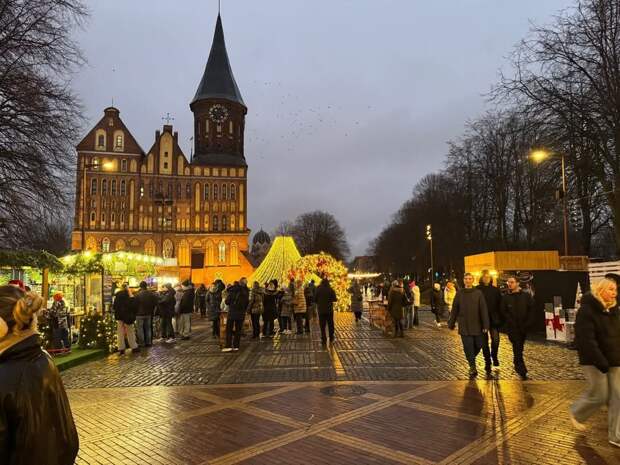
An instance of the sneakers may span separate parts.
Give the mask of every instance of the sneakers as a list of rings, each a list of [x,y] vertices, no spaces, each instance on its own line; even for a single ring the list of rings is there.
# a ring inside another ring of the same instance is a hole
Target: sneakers
[[[586,425],[580,422],[574,417],[573,413],[569,409],[569,418],[574,428],[578,431],[582,432],[586,430],[587,429]],[[619,447],[620,447],[620,444],[615,444],[611,441],[608,441],[611,443]]]
[[[155,343],[160,343],[164,341],[164,338],[158,338],[153,341]]]
[[[239,348],[232,348],[232,351],[235,352],[239,351]]]
[[[164,341],[167,343],[174,343],[175,341],[175,339],[173,338],[169,338]]]
[[[233,348],[224,348],[220,351],[223,352],[232,352],[233,350]]]

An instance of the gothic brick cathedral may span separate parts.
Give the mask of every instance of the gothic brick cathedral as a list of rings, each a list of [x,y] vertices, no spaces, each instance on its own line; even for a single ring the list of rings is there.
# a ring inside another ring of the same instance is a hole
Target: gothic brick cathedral
[[[73,250],[112,251],[125,250],[176,259],[177,265],[166,271],[177,273],[181,280],[191,276],[194,283],[209,282],[218,277],[228,282],[251,274],[253,268],[247,258],[249,230],[247,226],[247,165],[244,155],[244,127],[247,110],[233,75],[225,44],[221,18],[218,14],[212,46],[204,73],[190,107],[194,115],[194,157],[188,161],[178,144],[178,135],[168,123],[155,132],[155,140],[149,151],[145,153],[120,118],[120,111],[113,107],[105,108],[103,117],[77,146],[78,159],[76,191],[76,212],[72,242]]]

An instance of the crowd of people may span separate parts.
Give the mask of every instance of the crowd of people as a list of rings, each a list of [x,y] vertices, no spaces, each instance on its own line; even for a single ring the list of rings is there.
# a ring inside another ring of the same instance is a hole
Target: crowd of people
[[[286,335],[294,334],[301,335],[310,333],[310,321],[318,315],[322,343],[334,342],[333,304],[337,301],[335,291],[325,277],[317,287],[314,280],[305,285],[302,281],[291,279],[287,285],[280,286],[276,278],[262,285],[255,281],[250,289],[245,277],[228,285],[218,279],[208,286],[202,284],[196,288],[188,279],[175,287],[166,283],[160,294],[148,289],[147,282],[141,282],[135,295],[125,282],[115,294],[112,307],[117,324],[118,351],[122,356],[128,347],[135,353],[152,346],[153,342],[174,343],[177,339],[190,340],[193,316],[208,320],[211,324],[212,338],[221,338],[220,313],[226,312],[226,324],[222,352],[238,352],[246,315],[250,315],[253,339],[270,338],[277,334]],[[359,286],[354,284],[351,290],[356,307],[356,319],[361,319],[363,297]]]

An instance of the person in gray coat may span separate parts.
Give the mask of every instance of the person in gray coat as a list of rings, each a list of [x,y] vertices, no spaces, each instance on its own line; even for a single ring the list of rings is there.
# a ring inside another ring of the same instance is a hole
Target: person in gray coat
[[[477,377],[476,358],[482,348],[485,341],[484,334],[487,333],[490,327],[490,323],[488,311],[483,293],[479,289],[473,288],[474,276],[470,273],[465,273],[464,278],[465,288],[458,291],[453,303],[448,324],[449,329],[454,329],[457,322],[458,324],[458,330],[462,340],[464,352],[470,368],[469,373],[471,379]],[[490,365],[487,369],[487,375],[490,375]]]

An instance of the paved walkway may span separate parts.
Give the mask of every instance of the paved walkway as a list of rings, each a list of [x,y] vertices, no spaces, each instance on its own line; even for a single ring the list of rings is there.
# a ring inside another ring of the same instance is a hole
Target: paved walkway
[[[502,339],[500,371],[490,380],[467,381],[467,368],[457,334],[433,326],[429,314],[424,315],[421,327],[409,332],[405,339],[387,339],[365,322],[357,325],[347,313],[337,317],[337,342],[325,351],[317,336],[285,336],[273,340],[251,341],[243,338],[241,352],[223,355],[203,324],[197,323],[193,339],[170,346],[156,346],[145,354],[107,357],[63,372],[82,441],[78,464],[391,464],[395,463],[414,464],[620,464],[620,450],[608,446],[604,411],[590,421],[591,430],[584,435],[571,430],[567,415],[567,406],[583,387],[575,353],[557,345],[531,341],[526,350],[532,381],[520,382],[512,370],[510,344]]]

